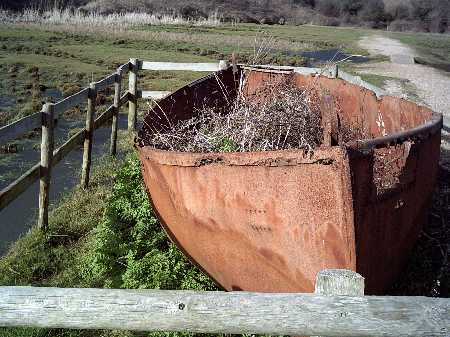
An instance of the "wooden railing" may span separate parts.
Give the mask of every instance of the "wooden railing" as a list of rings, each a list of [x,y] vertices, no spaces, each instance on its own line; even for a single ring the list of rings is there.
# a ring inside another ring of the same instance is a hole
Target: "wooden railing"
[[[93,82],[86,88],[56,103],[49,103],[44,105],[41,111],[23,118],[0,129],[0,144],[4,144],[20,137],[26,133],[41,127],[41,161],[35,165],[7,187],[0,191],[0,211],[7,206],[31,186],[36,180],[40,180],[39,204],[38,227],[47,228],[48,221],[49,194],[52,168],[80,144],[84,145],[81,180],[82,188],[88,188],[90,175],[93,135],[95,130],[112,120],[110,154],[114,156],[116,152],[118,120],[119,109],[127,103],[129,104],[128,123],[128,130],[132,131],[136,129],[137,117],[137,103],[139,98],[153,99],[157,100],[167,96],[169,92],[138,90],[138,70],[183,70],[209,72],[216,71],[227,66],[227,62],[211,63],[190,63],[144,62],[131,58],[129,62],[119,67],[116,72],[97,82]],[[54,149],[54,123],[63,112],[87,102],[85,128],[73,135],[60,148]],[[114,103],[110,106],[100,115],[96,115],[96,100],[98,92],[103,90],[114,85]],[[129,76],[129,89],[122,94],[122,81],[127,72]]]
[[[312,336],[359,336],[426,337],[437,336],[448,337],[450,333],[450,299],[418,297],[388,297],[364,296],[364,280],[359,274],[345,270],[324,270],[317,275],[315,294],[226,292],[167,291],[155,290],[74,289],[19,287],[0,287],[0,327],[28,327],[82,329],[112,329],[142,331],[162,331],[235,334],[239,333]]]
[[[44,228],[48,225],[48,208],[50,183],[52,167],[58,163],[76,147],[84,143],[82,175],[82,186],[87,188],[89,179],[90,161],[92,150],[92,141],[93,131],[103,125],[111,119],[116,120],[119,108],[128,101],[128,91],[120,98],[120,91],[123,72],[119,71],[102,80],[94,83],[79,92],[56,103],[49,103],[44,105],[42,111],[15,122],[0,129],[0,142],[4,143],[13,140],[34,129],[41,127],[42,131],[41,138],[41,161],[4,189],[0,191],[0,210],[4,208],[33,184],[36,180],[40,179],[39,206],[38,226]],[[86,127],[72,136],[60,148],[54,149],[54,122],[61,114],[70,109],[85,103],[88,103],[86,123]],[[115,85],[114,104],[94,119],[96,108],[95,104],[98,91],[103,90],[111,85]],[[112,138],[111,154],[115,156],[116,138]],[[113,123],[112,134],[117,135],[117,123]]]
[[[41,161],[35,165],[7,187],[0,191],[0,211],[8,205],[32,185],[36,180],[40,180],[38,225],[44,229],[48,223],[48,215],[49,193],[52,167],[58,163],[75,148],[83,143],[84,147],[81,184],[84,189],[88,187],[90,174],[93,132],[112,119],[110,154],[115,156],[116,152],[118,117],[119,108],[128,103],[128,130],[132,131],[136,129],[137,117],[137,104],[139,98],[158,100],[170,94],[166,91],[143,91],[138,89],[139,70],[174,71],[189,71],[214,72],[229,67],[227,61],[221,61],[217,63],[186,63],[152,62],[141,61],[137,59],[130,59],[129,62],[119,67],[116,72],[97,82],[93,82],[85,89],[56,103],[45,104],[42,111],[23,118],[0,129],[0,144],[9,142],[36,128],[42,128],[41,153]],[[62,112],[87,102],[86,124],[84,129],[78,132],[58,148],[54,150],[54,122]],[[341,78],[352,83],[365,87],[375,92],[378,96],[385,95],[382,90],[364,81],[360,77],[351,75],[342,71],[336,66],[324,69],[301,67],[288,67],[278,66],[278,70],[288,70],[303,74],[322,74],[330,77]],[[96,116],[96,108],[95,103],[98,92],[114,85],[114,103],[110,106],[100,115]],[[127,72],[129,76],[129,87],[125,93],[121,95],[122,81]],[[444,130],[450,133],[450,127],[447,120],[444,125]]]

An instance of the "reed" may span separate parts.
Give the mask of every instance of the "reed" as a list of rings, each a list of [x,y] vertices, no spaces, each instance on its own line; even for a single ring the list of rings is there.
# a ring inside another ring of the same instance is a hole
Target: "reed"
[[[145,25],[186,25],[209,26],[216,26],[221,24],[221,19],[217,12],[211,13],[207,18],[195,20],[187,19],[175,14],[166,14],[138,12],[115,13],[107,14],[100,14],[96,12],[86,12],[78,9],[62,8],[55,6],[56,7],[45,9],[33,8],[31,7],[19,12],[0,10],[0,24],[28,24],[51,25],[65,25],[89,27],[117,27],[126,28]]]

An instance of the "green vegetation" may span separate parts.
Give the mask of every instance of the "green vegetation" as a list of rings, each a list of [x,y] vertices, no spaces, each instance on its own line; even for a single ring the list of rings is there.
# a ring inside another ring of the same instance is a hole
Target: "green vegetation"
[[[38,105],[33,97],[33,73],[29,70],[37,68],[39,72],[39,83],[43,97],[45,88],[56,88],[65,95],[69,95],[86,86],[92,79],[97,80],[110,73],[119,65],[125,63],[131,56],[149,60],[212,61],[209,57],[196,56],[195,52],[185,53],[175,50],[165,49],[157,44],[132,42],[125,46],[115,44],[115,40],[81,34],[64,33],[45,31],[40,29],[14,28],[3,25],[0,31],[0,96],[9,97],[14,100],[14,104],[7,107],[0,106],[0,125],[28,114],[35,112]],[[172,90],[195,79],[199,75],[194,73],[185,73],[178,76],[169,76],[159,82],[162,88]],[[146,77],[141,84],[146,87]],[[152,89],[151,83],[147,86]]]
[[[386,81],[391,80],[395,79],[394,78],[386,76],[377,75],[373,74],[360,74],[359,76],[365,81],[374,85],[380,88],[383,88],[386,83]]]
[[[305,64],[305,59],[299,56],[299,51],[335,48],[341,48],[348,52],[361,54],[366,52],[358,47],[357,42],[360,37],[365,34],[364,30],[303,26],[299,27],[287,26],[277,26],[263,27],[252,24],[219,26],[215,27],[181,26],[146,26],[111,32],[111,27],[99,27],[95,29],[82,26],[40,26],[31,24],[26,26],[2,25],[0,31],[0,98],[6,97],[11,103],[4,106],[0,105],[0,126],[36,111],[42,102],[51,99],[45,89],[57,89],[62,95],[67,96],[88,85],[90,81],[99,79],[115,70],[117,66],[124,63],[131,57],[152,61],[207,62],[223,59],[228,59],[233,52],[237,52],[239,62],[248,62],[254,55],[256,47],[265,46],[258,61],[264,63],[301,66]],[[173,90],[197,78],[200,74],[189,72],[141,72],[141,86],[147,90]]]
[[[183,254],[167,238],[155,216],[148,200],[140,170],[140,162],[134,153],[117,175],[112,194],[108,201],[102,223],[95,230],[90,248],[91,252],[86,255],[81,274],[90,286],[121,288],[181,289],[210,290],[216,289],[212,282],[195,268],[189,264]]]
[[[426,63],[434,66],[447,65],[448,67],[447,71],[450,71],[450,36],[446,34],[441,35],[437,34],[409,33],[389,33],[392,37],[399,40],[404,43],[413,47],[420,53],[421,57]]]
[[[96,164],[90,189],[86,191],[80,188],[75,189],[51,212],[48,232],[44,233],[34,228],[15,243],[5,257],[0,260],[0,285],[23,285],[69,287],[96,287],[174,289],[211,290],[217,289],[210,279],[193,266],[167,237],[155,217],[144,188],[140,171],[140,164],[136,154],[131,152],[124,163],[107,156],[100,159]],[[6,336],[130,336],[130,333],[115,333],[103,331],[77,331],[34,329],[0,329],[0,335]],[[155,337],[165,334],[150,334]]]
[[[238,53],[238,62],[248,62],[255,56],[255,46],[263,49],[258,61],[264,63],[299,66],[305,64],[305,59],[300,56],[301,51],[338,48],[352,54],[368,54],[358,44],[359,39],[373,31],[361,29],[309,26],[263,26],[252,24],[209,26],[166,25],[162,26],[151,25],[111,31],[111,27],[91,27],[62,25],[56,26],[42,26],[29,24],[24,26],[2,25],[0,31],[0,126],[28,114],[35,112],[43,101],[52,99],[45,89],[56,89],[63,95],[67,96],[88,85],[90,81],[99,79],[108,74],[131,57],[152,61],[207,62],[223,59],[228,59],[233,52]],[[429,64],[450,63],[450,40],[448,36],[435,34],[411,34],[395,33],[394,37],[418,49]],[[173,90],[197,78],[200,74],[189,72],[142,72],[140,80],[141,86],[147,90]],[[12,103],[3,107],[1,102],[3,97]]]

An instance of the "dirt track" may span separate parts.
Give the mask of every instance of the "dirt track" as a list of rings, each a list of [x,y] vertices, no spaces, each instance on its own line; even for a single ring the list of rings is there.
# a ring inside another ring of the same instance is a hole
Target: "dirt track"
[[[418,54],[411,48],[396,40],[376,35],[363,38],[360,42],[361,47],[368,50],[371,54],[380,55],[391,57],[391,62],[383,62],[366,65],[359,67],[358,72],[392,77],[408,81],[411,85],[412,89],[416,91],[417,96],[416,100],[426,105],[450,118],[450,76],[436,69],[430,67],[417,64],[401,64],[392,62],[396,56],[403,55],[413,58]],[[401,81],[387,81],[386,85],[384,89],[389,93],[395,95],[406,95],[411,98],[411,92],[405,89]],[[399,89],[403,87],[403,90]]]
[[[427,106],[444,115],[445,123],[450,125],[450,76],[445,73],[434,68],[417,64],[411,64],[393,63],[396,61],[414,57],[418,55],[413,49],[396,40],[380,36],[375,35],[364,37],[360,42],[360,46],[374,55],[383,55],[391,58],[391,62],[383,62],[375,63],[359,66],[357,71],[360,73],[372,74],[391,77],[396,79],[386,81],[385,85],[383,89],[389,94],[406,98]],[[441,164],[450,168],[450,138],[447,134],[443,133],[443,137],[441,159]],[[406,58],[398,57],[400,55],[406,56]]]

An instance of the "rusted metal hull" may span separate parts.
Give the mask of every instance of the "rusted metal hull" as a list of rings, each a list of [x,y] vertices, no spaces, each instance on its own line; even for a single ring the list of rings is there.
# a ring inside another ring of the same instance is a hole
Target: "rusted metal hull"
[[[225,289],[268,292],[312,292],[316,273],[325,268],[343,268],[357,271],[366,278],[366,293],[371,294],[383,293],[400,273],[417,238],[426,216],[438,170],[441,117],[427,109],[399,99],[387,97],[379,100],[369,91],[336,79],[255,71],[248,74],[242,88],[247,96],[256,99],[258,88],[274,80],[283,80],[283,76],[294,76],[298,86],[313,86],[326,93],[323,113],[329,120],[329,143],[307,155],[302,150],[255,153],[239,153],[199,154],[162,151],[140,144],[139,150],[144,180],[154,207],[167,233],[188,257]],[[173,94],[161,102],[160,106],[171,120],[190,118],[199,105],[226,105],[236,92],[240,75],[227,70],[217,74],[228,92],[226,101],[217,89],[217,78],[211,76]],[[360,125],[365,140],[338,146],[332,143],[336,124],[349,126]],[[403,131],[420,126],[428,122],[429,126],[406,137]],[[158,127],[149,114],[145,123]],[[144,126],[139,138],[151,131]],[[401,132],[392,140],[387,136]]]

